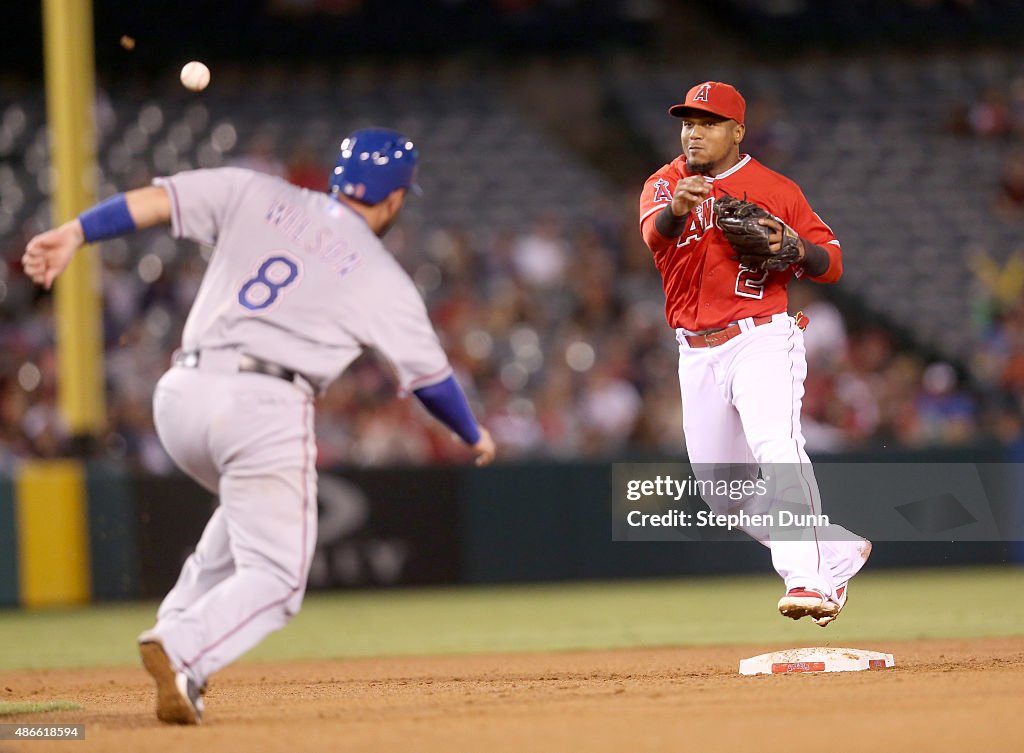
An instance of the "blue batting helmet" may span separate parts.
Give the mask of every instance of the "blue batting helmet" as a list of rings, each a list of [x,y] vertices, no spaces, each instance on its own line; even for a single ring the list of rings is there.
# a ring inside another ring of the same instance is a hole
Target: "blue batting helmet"
[[[396,188],[409,188],[418,192],[418,188],[413,182],[418,154],[412,141],[397,131],[380,128],[365,128],[353,132],[341,142],[339,157],[329,179],[329,190],[334,195],[343,195],[370,205],[380,203]]]

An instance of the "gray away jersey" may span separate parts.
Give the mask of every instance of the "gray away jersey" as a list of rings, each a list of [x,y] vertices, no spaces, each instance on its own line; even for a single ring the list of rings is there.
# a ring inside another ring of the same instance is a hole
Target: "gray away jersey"
[[[184,350],[230,348],[299,371],[321,389],[336,378],[367,346],[375,348],[394,365],[403,391],[438,383],[452,372],[429,319],[423,300],[409,277],[358,214],[326,194],[297,187],[277,178],[237,167],[182,172],[153,182],[166,188],[172,203],[172,234],[215,247],[183,332]]]

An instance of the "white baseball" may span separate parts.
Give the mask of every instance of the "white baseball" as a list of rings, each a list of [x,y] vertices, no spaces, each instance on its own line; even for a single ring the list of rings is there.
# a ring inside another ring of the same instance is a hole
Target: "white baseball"
[[[190,61],[182,69],[180,75],[181,83],[188,89],[195,91],[200,91],[206,88],[210,81],[211,75],[209,68],[203,63],[198,61]]]

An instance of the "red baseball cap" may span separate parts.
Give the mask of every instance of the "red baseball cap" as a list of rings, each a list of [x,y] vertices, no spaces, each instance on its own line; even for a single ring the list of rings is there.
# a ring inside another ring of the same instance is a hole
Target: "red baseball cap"
[[[736,88],[728,84],[719,82],[709,81],[695,86],[688,91],[684,102],[671,106],[668,111],[673,117],[685,117],[685,110],[697,110],[733,120],[742,125],[745,115],[745,100]]]

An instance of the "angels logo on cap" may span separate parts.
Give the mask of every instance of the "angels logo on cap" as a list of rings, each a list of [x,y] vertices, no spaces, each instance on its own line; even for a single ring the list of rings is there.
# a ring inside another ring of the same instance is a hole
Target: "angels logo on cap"
[[[684,117],[688,111],[694,110],[708,113],[733,120],[742,125],[745,115],[745,100],[736,88],[726,83],[710,81],[696,85],[688,91],[684,102],[671,106],[668,111],[673,117]]]

